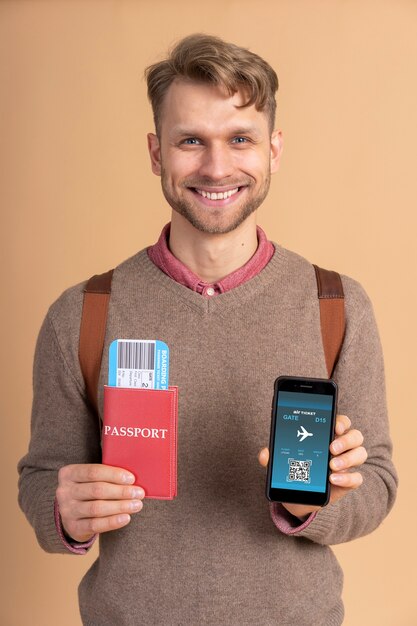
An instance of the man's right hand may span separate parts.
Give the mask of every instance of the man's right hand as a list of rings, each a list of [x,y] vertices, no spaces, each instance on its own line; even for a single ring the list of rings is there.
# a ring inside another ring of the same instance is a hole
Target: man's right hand
[[[130,522],[130,514],[140,511],[143,506],[144,490],[140,487],[133,485],[135,478],[129,471],[119,468],[101,464],[76,464],[62,467],[58,474],[58,486],[56,492],[56,496],[63,527],[67,535],[76,541],[82,543],[88,541],[93,535],[123,527]]]

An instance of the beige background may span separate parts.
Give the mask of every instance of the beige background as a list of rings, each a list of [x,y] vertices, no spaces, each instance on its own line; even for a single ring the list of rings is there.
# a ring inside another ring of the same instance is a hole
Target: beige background
[[[417,2],[413,0],[212,0],[208,2],[132,1],[20,1],[0,3],[0,165],[2,285],[1,330],[1,473],[2,477],[0,623],[4,626],[78,625],[77,582],[96,556],[96,550],[85,558],[43,554],[16,503],[16,462],[25,452],[28,440],[31,397],[31,364],[36,336],[48,306],[67,286],[108,269],[155,239],[170,215],[148,163],[144,133],[152,129],[142,72],[147,64],[161,58],[171,41],[196,30],[217,34],[260,53],[277,69],[281,85],[278,103],[278,124],[285,134],[285,157],[258,218],[270,237],[321,265],[352,275],[363,283],[373,300],[384,346],[395,460],[402,480],[395,510],[374,534],[335,549],[345,571],[346,626],[410,626],[417,623],[415,593],[416,441],[415,380],[415,275],[417,103]]]

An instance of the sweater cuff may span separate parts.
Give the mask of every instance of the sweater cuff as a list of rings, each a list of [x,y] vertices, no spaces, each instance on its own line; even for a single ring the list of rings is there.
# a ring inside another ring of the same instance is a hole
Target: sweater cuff
[[[280,503],[270,503],[270,511],[272,519],[275,525],[283,534],[290,535],[297,535],[306,529],[317,516],[317,512],[314,512],[303,522],[294,516]]]
[[[300,531],[297,536],[306,538],[316,543],[327,545],[329,542],[329,538],[334,532],[335,528],[340,520],[340,509],[338,506],[339,502],[333,504],[329,504],[317,511],[314,518],[314,523],[309,524],[302,529]]]
[[[19,502],[22,509],[26,514],[35,531],[39,544],[46,552],[55,553],[65,553],[67,552],[57,531],[54,515],[53,516],[56,486],[56,482],[52,473],[45,471],[41,473],[37,472],[27,476],[26,479],[25,490],[21,489]]]
[[[97,537],[95,534],[89,541],[81,543],[71,539],[66,536],[62,523],[61,517],[59,511],[59,507],[57,501],[55,497],[54,506],[54,512],[55,526],[61,541],[68,550],[72,553],[82,555],[86,554],[91,547],[94,543]]]

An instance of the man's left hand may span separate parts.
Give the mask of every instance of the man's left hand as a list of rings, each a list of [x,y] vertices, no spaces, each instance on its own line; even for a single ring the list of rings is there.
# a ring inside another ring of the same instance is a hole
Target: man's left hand
[[[357,471],[350,471],[365,463],[368,454],[363,446],[363,435],[359,430],[351,429],[351,421],[346,415],[337,415],[335,429],[336,436],[330,446],[332,457],[330,464],[331,473],[329,478],[331,483],[329,503],[334,503],[351,491],[360,487],[363,481],[361,473]],[[313,512],[318,510],[322,507],[284,503],[284,507],[293,515],[301,519],[305,518]],[[269,460],[269,448],[263,448],[258,455],[259,463],[266,468]]]

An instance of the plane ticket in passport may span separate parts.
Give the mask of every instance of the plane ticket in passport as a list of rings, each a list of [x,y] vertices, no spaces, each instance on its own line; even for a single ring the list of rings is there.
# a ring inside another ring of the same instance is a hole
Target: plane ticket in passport
[[[108,385],[114,387],[122,387],[167,390],[169,385],[169,348],[165,343],[159,340],[148,340],[116,339],[109,346],[109,364]]]

